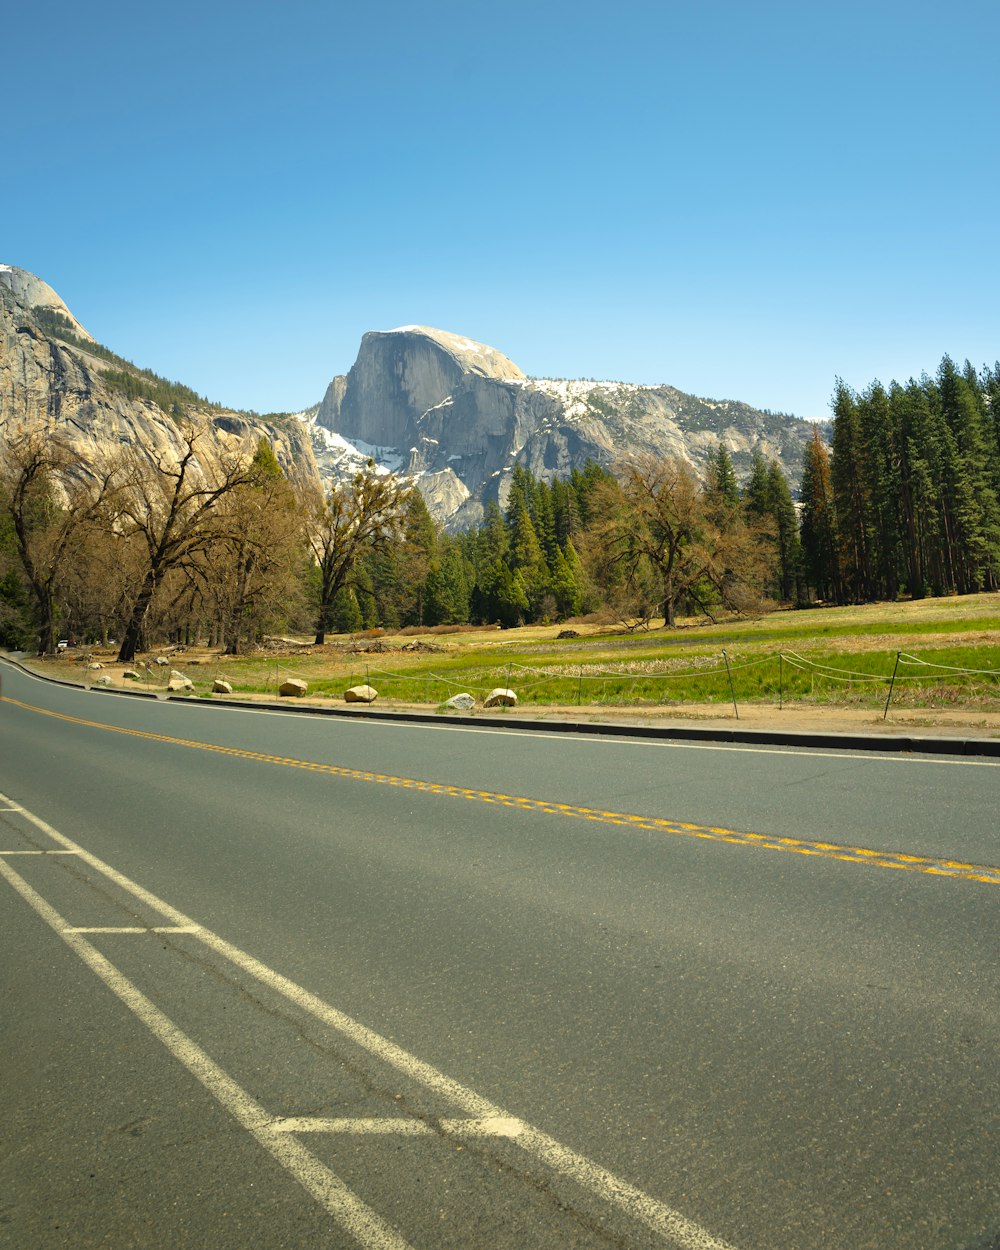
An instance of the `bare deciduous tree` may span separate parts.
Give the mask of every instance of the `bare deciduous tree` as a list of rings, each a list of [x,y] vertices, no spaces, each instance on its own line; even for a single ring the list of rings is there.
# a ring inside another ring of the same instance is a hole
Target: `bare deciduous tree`
[[[400,539],[403,522],[403,510],[410,488],[391,475],[377,474],[371,460],[366,469],[356,473],[350,483],[335,484],[325,496],[314,498],[309,517],[309,544],[318,569],[316,645],[324,644],[335,597],[342,587],[351,585],[358,562],[365,554],[383,551]]]
[[[280,469],[268,444],[263,439],[252,466],[252,480],[229,494],[221,504],[220,534],[202,567],[207,580],[206,594],[213,602],[224,652],[239,655],[270,623],[280,621],[296,597],[305,558],[304,508],[299,496]]]
[[[182,453],[175,463],[160,459],[150,463],[134,453],[129,459],[115,526],[126,540],[137,540],[144,552],[141,583],[136,588],[117,659],[129,663],[141,647],[145,620],[155,593],[168,572],[194,564],[213,543],[220,541],[222,521],[220,502],[253,479],[250,449],[240,454],[225,453],[202,462],[197,455],[201,444],[208,437],[202,430],[189,426],[182,434]]]

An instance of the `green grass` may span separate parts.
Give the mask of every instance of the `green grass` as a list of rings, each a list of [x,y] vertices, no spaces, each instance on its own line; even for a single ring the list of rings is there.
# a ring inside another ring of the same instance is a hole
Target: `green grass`
[[[333,672],[323,656],[288,657],[276,662],[250,658],[232,659],[218,666],[241,692],[273,695],[280,680],[293,675],[309,682],[309,696],[341,700],[346,687],[367,681],[379,691],[379,701],[440,705],[457,692],[466,691],[481,701],[492,687],[511,685],[521,705],[664,706],[681,703],[729,704],[734,692],[738,702],[884,703],[896,663],[896,649],[853,651],[824,648],[743,647],[728,650],[732,685],[720,650],[702,646],[679,656],[650,647],[643,654],[611,655],[604,654],[558,659],[528,649],[488,648],[475,655],[402,657],[379,655],[366,667],[354,657],[344,657]],[[902,659],[896,673],[893,702],[914,706],[953,706],[959,701],[1000,701],[1000,644],[924,647],[913,653],[941,668],[927,667]],[[198,685],[210,686],[212,679],[191,673]],[[958,669],[990,670],[994,673],[960,673]]]
[[[309,683],[308,695],[341,703],[347,687],[367,681],[379,691],[379,705],[397,703],[436,708],[463,690],[481,701],[493,687],[511,685],[521,706],[664,707],[680,704],[727,705],[735,693],[738,704],[791,702],[833,706],[883,707],[899,650],[943,666],[939,669],[900,662],[892,697],[892,706],[1000,708],[1000,594],[961,598],[775,613],[759,619],[630,634],[608,631],[558,641],[556,627],[490,632],[451,633],[434,639],[439,652],[352,653],[341,647],[314,648],[302,655],[208,656],[197,666],[185,667],[183,655],[175,663],[194,680],[198,694],[207,694],[216,674],[233,681],[234,694],[275,695],[279,681],[293,675]],[[386,636],[383,642],[396,648],[408,640]],[[726,673],[723,649],[730,660],[733,688]]]

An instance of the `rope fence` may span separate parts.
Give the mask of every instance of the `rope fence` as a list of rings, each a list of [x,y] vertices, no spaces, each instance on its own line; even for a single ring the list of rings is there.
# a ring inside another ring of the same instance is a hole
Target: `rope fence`
[[[310,677],[305,668],[294,669],[276,660],[270,667],[265,693],[277,693],[287,676],[308,681],[311,696],[342,698],[347,688],[363,684],[376,688],[379,704],[419,704],[443,707],[454,694],[467,693],[481,706],[494,689],[513,689],[518,703],[559,706],[575,705],[653,706],[682,702],[732,703],[734,717],[739,718],[739,701],[772,701],[782,707],[792,699],[815,699],[839,690],[857,690],[861,698],[873,698],[877,690],[887,690],[883,718],[887,716],[893,695],[908,686],[916,690],[935,684],[968,690],[986,680],[992,688],[1000,676],[1000,668],[976,668],[927,660],[905,652],[878,658],[884,671],[829,663],[786,649],[750,659],[737,659],[724,652],[702,663],[673,669],[652,660],[640,672],[623,665],[603,668],[588,664],[540,666],[515,662],[483,668],[470,667],[465,673],[398,669],[354,663],[340,677]]]

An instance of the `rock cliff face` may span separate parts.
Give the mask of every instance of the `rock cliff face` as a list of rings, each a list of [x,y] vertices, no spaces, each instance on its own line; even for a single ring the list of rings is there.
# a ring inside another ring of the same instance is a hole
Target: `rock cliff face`
[[[121,446],[132,446],[149,459],[175,460],[181,448],[180,429],[173,417],[150,399],[130,398],[103,376],[105,370],[119,368],[78,323],[53,290],[28,272],[7,266],[0,268],[0,449],[20,432],[38,429],[60,437],[78,456],[82,466],[90,465],[101,455]],[[289,475],[300,480],[318,480],[307,426],[293,418],[262,419],[207,406],[185,405],[193,420],[205,426],[211,437],[203,442],[200,454],[205,465],[222,450],[248,446],[252,450],[262,435],[268,438],[280,463]],[[42,329],[45,319],[38,309],[59,313],[67,322],[68,337],[56,337]]]
[[[93,341],[92,337],[76,319],[55,291],[46,283],[27,271],[5,264],[0,264],[0,285],[5,286],[22,306],[35,309],[42,308],[59,314],[66,319],[77,336],[88,341]]]
[[[623,383],[528,379],[514,363],[495,349],[456,334],[421,326],[364,334],[356,362],[347,375],[333,378],[319,406],[293,416],[259,418],[184,399],[184,409],[211,433],[202,458],[267,438],[291,479],[312,484],[344,478],[373,459],[383,472],[403,472],[418,484],[433,514],[451,530],[478,523],[491,499],[505,505],[515,463],[548,481],[592,459],[609,466],[621,455],[640,452],[683,456],[700,472],[719,443],[725,443],[738,474],[746,474],[754,450],[778,460],[795,486],[813,425],[793,417],[768,415],[739,402],[700,399],[667,386],[650,387]],[[145,375],[94,342],[51,287],[24,270],[0,264],[0,450],[20,430],[36,428],[59,434],[77,453],[83,466],[114,447],[133,446],[146,456],[169,460],[180,452],[180,431],[165,399],[133,398],[107,371],[130,372],[139,385],[130,390],[142,396]]]
[[[811,435],[812,424],[792,417],[768,415],[740,402],[699,399],[667,386],[652,387],[621,383],[529,379],[500,352],[459,336],[426,327],[407,326],[390,332],[364,334],[356,363],[346,376],[333,379],[315,417],[317,444],[352,444],[389,468],[398,468],[415,478],[432,511],[452,529],[478,522],[488,500],[505,503],[513,465],[520,464],[542,479],[564,476],[590,458],[607,465],[623,454],[642,452],[683,456],[700,472],[720,442],[726,445],[738,474],[748,469],[754,450],[779,461],[794,485],[800,479],[803,450]]]
[[[347,376],[333,379],[319,408],[319,423],[349,438],[357,437],[370,444],[403,447],[419,418],[449,396],[467,380],[525,381],[519,368],[496,350],[463,337],[425,327],[404,327],[393,331],[365,333],[358,358]]]

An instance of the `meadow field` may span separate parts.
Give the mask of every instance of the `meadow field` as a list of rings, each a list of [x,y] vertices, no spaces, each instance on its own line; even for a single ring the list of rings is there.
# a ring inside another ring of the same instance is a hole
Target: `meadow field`
[[[308,684],[306,700],[343,703],[347,688],[366,683],[379,691],[375,708],[399,707],[438,710],[457,692],[473,695],[479,709],[491,689],[507,686],[517,694],[516,714],[604,717],[754,718],[780,712],[786,725],[798,717],[842,722],[844,713],[894,723],[902,716],[914,723],[971,723],[986,731],[1000,727],[1000,593],[887,604],[776,611],[751,620],[736,618],[710,623],[687,619],[667,632],[655,620],[649,629],[629,631],[619,624],[582,621],[507,630],[457,627],[332,637],[320,648],[307,637],[271,639],[248,655],[228,656],[201,647],[166,647],[140,657],[137,679],[125,679],[111,649],[81,649],[43,663],[44,670],[92,682],[104,674],[116,685],[161,689],[174,669],[191,679],[195,697],[228,698],[210,692],[217,676],[231,682],[234,698],[274,698],[283,681],[293,676]],[[86,666],[102,662],[103,674]]]

